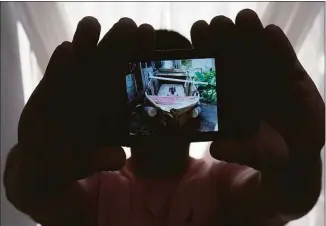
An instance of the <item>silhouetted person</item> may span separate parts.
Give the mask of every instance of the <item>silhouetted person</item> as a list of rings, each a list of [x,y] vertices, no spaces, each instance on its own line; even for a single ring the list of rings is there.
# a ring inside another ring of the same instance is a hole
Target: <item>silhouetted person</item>
[[[126,18],[119,20],[98,44],[100,25],[94,18],[86,17],[79,24],[72,43],[66,42],[57,47],[52,56],[43,79],[33,93],[22,113],[18,130],[18,143],[9,154],[4,175],[4,183],[7,196],[14,206],[44,226],[59,225],[181,225],[241,225],[283,225],[306,214],[315,204],[320,194],[322,169],[320,153],[325,141],[324,130],[325,105],[312,81],[300,64],[292,47],[281,29],[274,25],[263,27],[257,15],[252,10],[243,10],[237,16],[235,23],[223,16],[214,17],[209,25],[203,21],[196,22],[191,29],[192,44],[199,51],[212,51],[219,63],[217,69],[219,100],[225,114],[223,128],[231,128],[229,136],[217,138],[210,147],[210,153],[217,161],[210,162],[189,158],[189,143],[180,137],[154,136],[152,140],[139,142],[131,147],[132,157],[126,161],[123,149],[115,143],[123,135],[124,107],[124,73],[123,66],[133,51],[141,55],[150,53],[155,45],[157,49],[192,48],[188,40],[174,32],[156,31],[156,37],[152,27],[148,25],[137,27],[133,21]],[[260,129],[240,139],[236,133],[258,122]]]
[[[170,86],[169,91],[173,96],[176,91],[176,88],[175,87],[171,87]]]

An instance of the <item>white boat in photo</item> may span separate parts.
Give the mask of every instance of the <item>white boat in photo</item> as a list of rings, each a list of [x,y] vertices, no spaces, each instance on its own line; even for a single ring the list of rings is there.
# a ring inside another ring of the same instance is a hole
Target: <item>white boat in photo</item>
[[[150,74],[149,79],[145,93],[146,98],[151,104],[153,108],[157,109],[157,112],[161,112],[166,115],[175,120],[181,127],[185,122],[191,118],[194,118],[198,116],[200,112],[200,96],[198,91],[196,85],[202,84],[206,85],[208,83],[195,81],[192,76],[190,76],[188,72],[180,69],[160,69],[154,74]],[[187,113],[188,117],[184,117],[184,119],[180,119]]]

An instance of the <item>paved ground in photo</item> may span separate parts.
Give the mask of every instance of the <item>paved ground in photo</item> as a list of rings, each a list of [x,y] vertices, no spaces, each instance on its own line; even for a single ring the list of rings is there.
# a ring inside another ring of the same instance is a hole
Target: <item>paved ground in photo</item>
[[[217,123],[217,106],[215,105],[207,104],[202,102],[201,107],[202,110],[199,116],[201,120],[200,121],[200,130],[203,131],[214,131]]]

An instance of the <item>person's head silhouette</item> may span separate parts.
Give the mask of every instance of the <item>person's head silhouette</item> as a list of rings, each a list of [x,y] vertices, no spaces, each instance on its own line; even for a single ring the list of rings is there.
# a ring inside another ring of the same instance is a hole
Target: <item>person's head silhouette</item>
[[[142,175],[152,177],[165,177],[177,175],[184,169],[187,164],[189,157],[189,142],[183,141],[179,138],[171,136],[165,136],[163,132],[162,135],[154,135],[152,139],[136,144],[131,147],[131,155],[132,153],[131,161],[134,171]],[[177,32],[166,30],[156,30],[155,50],[164,50],[187,49],[192,49],[192,45],[189,40]],[[176,92],[174,88],[173,93]]]

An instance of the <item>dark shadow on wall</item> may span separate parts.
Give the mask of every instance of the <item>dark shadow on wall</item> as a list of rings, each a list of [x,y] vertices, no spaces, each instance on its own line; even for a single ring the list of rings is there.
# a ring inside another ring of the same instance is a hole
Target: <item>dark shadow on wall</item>
[[[2,175],[5,164],[6,157],[8,152],[17,141],[17,126],[21,111],[22,111],[24,104],[22,77],[20,66],[18,39],[17,28],[16,24],[17,20],[11,10],[8,4],[1,4],[1,175]],[[15,209],[7,200],[5,194],[2,181],[1,182],[1,226],[35,226],[35,223],[26,216]]]

